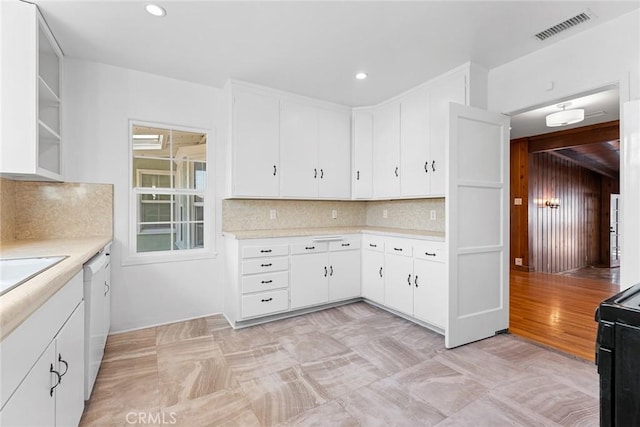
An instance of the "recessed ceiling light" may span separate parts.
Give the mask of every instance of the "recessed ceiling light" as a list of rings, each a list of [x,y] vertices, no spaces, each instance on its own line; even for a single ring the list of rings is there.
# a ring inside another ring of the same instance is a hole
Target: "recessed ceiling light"
[[[157,17],[162,17],[166,15],[166,10],[160,6],[155,4],[147,4],[145,7],[146,11],[150,14]]]
[[[359,80],[363,80],[367,78],[368,76],[368,74],[364,72],[359,72],[355,74],[355,78]]]

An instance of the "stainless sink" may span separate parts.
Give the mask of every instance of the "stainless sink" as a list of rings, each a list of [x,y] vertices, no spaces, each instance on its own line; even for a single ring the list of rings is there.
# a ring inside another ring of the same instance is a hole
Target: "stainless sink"
[[[68,256],[50,256],[48,257],[18,258],[6,259],[0,259],[0,295],[2,295],[58,263]]]

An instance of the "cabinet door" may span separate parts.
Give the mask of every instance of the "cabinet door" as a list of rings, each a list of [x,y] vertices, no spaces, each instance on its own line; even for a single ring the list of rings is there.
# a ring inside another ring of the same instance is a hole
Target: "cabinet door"
[[[326,303],[329,299],[328,284],[329,269],[327,253],[313,253],[309,254],[291,256],[291,263],[290,267],[291,275],[290,289],[291,293],[291,308],[294,309]]]
[[[279,101],[277,97],[255,93],[245,89],[233,87],[233,193],[237,196],[278,196],[280,171],[279,160]]]
[[[385,265],[387,273],[385,280],[385,305],[401,312],[412,315],[413,307],[413,261],[411,257],[387,254],[385,260]]]
[[[319,174],[318,181],[319,185],[318,196],[325,198],[349,198],[351,194],[350,180],[351,176],[351,147],[350,116],[349,112],[334,111],[317,109],[318,127],[318,162]]]
[[[429,130],[429,94],[426,89],[420,89],[405,97],[401,102],[401,137],[400,148],[402,177],[401,178],[401,196],[423,196],[429,194],[430,162],[429,141],[430,137]]]
[[[371,113],[367,112],[353,112],[353,177],[353,197],[357,199],[367,199],[372,197],[373,175],[373,117]]]
[[[358,297],[361,295],[360,282],[360,251],[354,250],[347,251],[331,252],[329,255],[329,300],[332,301]]]
[[[415,259],[414,262],[414,299],[413,312],[414,316],[426,322],[446,330],[447,316],[447,306],[448,290],[446,280],[446,264],[437,262]]]
[[[55,363],[61,376],[61,383],[56,389],[56,410],[55,414],[56,426],[74,426],[78,425],[84,409],[84,302],[81,302],[59,333],[56,340],[56,346]]]
[[[373,189],[374,197],[391,197],[400,195],[400,104],[397,102],[393,102],[377,109],[374,113],[374,149],[373,153],[374,159],[374,174]]]
[[[51,394],[51,389],[57,382],[57,376],[50,371],[56,369],[53,363],[55,359],[55,342],[52,342],[40,357],[29,373],[9,400],[0,413],[0,426],[23,426],[27,427],[50,426],[54,424],[55,416],[55,393]],[[83,390],[82,385],[79,390]]]
[[[385,302],[385,283],[384,276],[386,275],[386,271],[384,267],[384,253],[378,251],[366,249],[362,251],[362,296],[377,303],[384,304]]]
[[[281,195],[289,197],[318,197],[318,182],[320,178],[320,173],[318,165],[318,123],[316,109],[310,106],[288,101],[282,101],[280,114],[281,132],[281,166],[282,170],[281,189]]]
[[[466,104],[466,73],[458,73],[435,83],[431,89],[430,94],[431,103],[430,108],[431,162],[429,166],[431,175],[430,178],[430,191],[431,195],[445,195],[446,172],[445,168],[446,152],[448,144],[449,114],[449,104],[452,102],[462,104]]]

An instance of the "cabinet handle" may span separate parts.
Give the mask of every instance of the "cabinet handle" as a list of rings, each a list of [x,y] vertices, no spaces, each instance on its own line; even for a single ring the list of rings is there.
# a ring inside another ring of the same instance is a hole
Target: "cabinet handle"
[[[109,293],[110,287],[107,282],[106,280],[105,282],[105,287],[104,296],[105,296]]]
[[[65,372],[60,374],[61,379],[67,372],[69,367],[68,362],[62,359],[61,354],[59,354],[58,362],[59,360],[59,362],[64,364],[65,366]]]
[[[272,263],[267,263],[269,264],[261,264],[261,267],[268,267],[272,266]]]
[[[399,177],[398,171],[399,169],[397,166],[395,169],[395,176],[398,177]]]
[[[270,298],[266,299],[261,299],[261,302],[267,302],[272,301],[273,298]]]
[[[418,275],[415,275],[414,279],[414,283],[417,289],[418,286],[419,288],[418,281]]]
[[[326,266],[324,268],[324,277],[327,277],[328,273],[328,270]]]
[[[270,249],[266,250],[260,250],[261,253],[270,253],[273,251]]]
[[[57,379],[57,383],[53,386],[50,389],[50,396],[53,396],[54,390],[61,382],[61,376],[58,372],[54,370],[53,364],[50,364],[50,373],[52,373],[56,375]]]
[[[383,273],[383,267],[380,267],[379,272],[380,277],[382,278],[383,276],[382,271]]]
[[[425,255],[428,256],[434,257],[438,254],[434,253],[425,252]]]
[[[318,169],[314,168],[314,179],[318,178],[317,177],[317,170]]]
[[[330,266],[330,274],[328,275],[333,276],[333,268],[334,267]]]
[[[408,285],[411,286],[411,274],[409,274],[408,277]]]
[[[360,180],[360,171],[357,171],[357,178],[355,179]]]
[[[315,246],[306,246],[305,249],[308,250],[314,250],[315,248]]]
[[[430,162],[426,161],[424,167],[425,173],[428,173],[428,163]]]
[[[394,246],[394,250],[396,251],[400,251],[400,252],[404,250],[401,248],[395,248]]]
[[[377,247],[377,244],[371,244],[370,242],[369,246],[375,248]]]
[[[341,246],[344,247],[349,247],[350,245],[350,243],[342,243]]]
[[[277,172],[277,166],[275,165],[273,165],[273,176],[276,176]]]
[[[432,171],[434,172],[436,171],[435,166],[435,160],[433,160],[432,163]]]
[[[323,174],[324,176],[323,170],[321,167],[320,172],[320,178],[323,179]]]
[[[268,284],[273,282],[273,280],[269,280],[265,281],[264,280],[260,282],[263,284]]]

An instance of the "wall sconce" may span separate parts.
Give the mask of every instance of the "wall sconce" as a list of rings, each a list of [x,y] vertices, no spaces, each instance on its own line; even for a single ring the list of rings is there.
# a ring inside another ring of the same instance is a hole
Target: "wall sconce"
[[[557,198],[553,198],[546,201],[545,201],[544,205],[552,209],[557,209],[560,205],[559,199]]]

